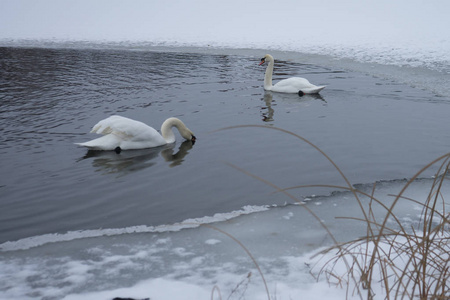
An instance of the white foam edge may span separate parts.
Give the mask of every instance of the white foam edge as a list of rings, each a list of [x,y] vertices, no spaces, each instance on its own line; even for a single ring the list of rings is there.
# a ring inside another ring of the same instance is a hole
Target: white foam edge
[[[0,244],[0,252],[4,252],[30,249],[52,243],[65,242],[79,239],[101,237],[137,233],[158,233],[179,231],[183,229],[194,228],[207,224],[216,223],[229,220],[240,216],[269,210],[270,206],[266,205],[262,206],[252,206],[248,205],[239,210],[226,213],[217,213],[212,216],[207,216],[199,218],[191,218],[178,223],[153,226],[141,225],[122,228],[93,229],[89,230],[85,230],[69,231],[65,233],[53,233],[30,237],[25,238],[15,241],[8,241]]]

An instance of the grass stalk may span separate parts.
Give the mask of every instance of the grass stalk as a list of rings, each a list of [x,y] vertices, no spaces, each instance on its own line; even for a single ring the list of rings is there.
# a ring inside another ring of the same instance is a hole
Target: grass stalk
[[[239,171],[274,188],[276,193],[281,192],[296,202],[303,203],[287,191],[294,189],[312,187],[325,187],[345,190],[351,192],[359,206],[364,217],[346,217],[346,219],[365,223],[367,236],[344,243],[339,243],[321,219],[306,205],[302,205],[321,225],[333,241],[333,246],[316,254],[316,256],[336,249],[336,254],[331,258],[327,259],[319,269],[317,279],[322,275],[331,283],[342,286],[347,283],[347,296],[356,293],[363,300],[363,294],[359,287],[367,291],[365,299],[372,299],[376,296],[374,290],[375,278],[379,277],[386,299],[415,299],[418,295],[419,299],[450,299],[450,233],[448,229],[450,225],[449,215],[445,209],[445,199],[442,193],[442,187],[450,168],[450,153],[441,156],[426,165],[410,178],[397,195],[389,195],[395,197],[389,206],[375,198],[376,184],[369,194],[355,189],[339,167],[326,153],[305,138],[292,132],[279,128],[260,125],[239,125],[221,129],[216,131],[228,130],[240,128],[261,128],[274,130],[288,134],[306,143],[315,149],[328,160],[346,182],[346,186],[326,185],[301,185],[285,188],[280,187],[231,163],[226,163]],[[404,194],[408,187],[428,169],[439,162],[441,162],[427,197],[424,202],[408,198]],[[418,230],[413,227],[407,229],[393,212],[400,200],[409,201],[413,204],[418,204],[422,206],[422,212]],[[221,232],[231,238],[241,246],[252,259],[263,279],[269,300],[270,296],[267,285],[261,270],[253,256],[241,242],[227,233],[210,225],[204,225]],[[378,205],[386,211],[386,215],[378,222],[373,209],[374,204]],[[335,272],[337,264],[342,261],[346,267],[346,274],[340,275]],[[363,205],[362,201],[359,196],[368,197],[369,201],[367,210]],[[388,220],[394,220],[396,228],[388,227]],[[440,201],[442,212],[437,211]],[[402,261],[403,265],[398,267],[398,260]],[[350,282],[355,283],[351,292]]]

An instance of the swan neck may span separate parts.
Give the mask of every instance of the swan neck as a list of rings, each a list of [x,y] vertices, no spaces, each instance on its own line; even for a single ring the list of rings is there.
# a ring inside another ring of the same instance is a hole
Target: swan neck
[[[264,80],[264,89],[267,90],[271,90],[272,88],[272,77],[274,66],[274,61],[272,60],[270,60],[266,69]]]
[[[191,139],[191,138],[193,134],[192,133],[185,125],[181,120],[172,117],[168,119],[162,124],[161,129],[161,134],[164,139],[167,143],[171,143],[175,142],[175,137],[174,133],[172,129],[175,126],[180,133],[183,138],[187,139]]]

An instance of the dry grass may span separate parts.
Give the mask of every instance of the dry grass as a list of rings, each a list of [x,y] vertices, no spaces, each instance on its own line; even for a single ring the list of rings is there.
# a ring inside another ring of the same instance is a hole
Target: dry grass
[[[228,163],[232,167],[272,187],[295,201],[302,202],[287,191],[305,187],[323,186],[351,191],[362,212],[363,218],[346,217],[347,219],[356,220],[366,227],[367,235],[362,238],[341,244],[334,237],[330,231],[315,213],[306,205],[302,206],[315,217],[334,242],[332,247],[317,254],[327,260],[322,262],[316,274],[317,278],[325,277],[328,282],[347,289],[347,296],[357,295],[362,299],[421,299],[450,300],[450,214],[445,211],[445,199],[441,192],[443,183],[449,173],[450,161],[450,153],[444,155],[431,162],[413,176],[405,185],[398,195],[392,195],[395,199],[389,207],[374,197],[375,185],[370,195],[355,189],[336,163],[318,147],[306,139],[292,132],[278,128],[259,125],[242,125],[225,128],[220,130],[255,127],[276,130],[295,137],[308,144],[324,156],[338,172],[345,182],[346,186],[315,185],[297,186],[284,189],[273,184],[232,164]],[[405,189],[425,171],[438,163],[439,167],[427,198],[420,200],[411,199],[404,196]],[[408,201],[423,208],[419,226],[405,228],[394,213],[394,209],[400,201]],[[265,285],[268,299],[270,300],[270,295],[263,275],[255,259],[240,241],[223,232],[238,243],[250,256],[260,273]],[[374,205],[379,205],[385,209],[386,213],[382,218],[377,219],[372,209]],[[370,203],[366,209],[360,198],[361,194],[370,198]],[[376,295],[376,291],[382,291],[382,295]],[[344,268],[336,267],[344,263]]]
[[[378,221],[371,212],[371,204],[366,214],[371,218],[358,220],[367,228],[368,233],[366,237],[331,247],[320,254],[328,253],[335,251],[335,255],[323,265],[317,276],[325,276],[331,283],[334,278],[340,278],[340,284],[345,279],[347,283],[350,276],[359,284],[355,286],[365,299],[374,299],[375,295],[379,300],[382,295],[376,295],[374,285],[383,286],[383,298],[388,299],[450,299],[450,234],[449,230],[450,214],[445,211],[445,199],[441,191],[444,180],[448,180],[450,154],[446,154],[427,165],[408,181],[398,195],[391,195],[395,198],[390,207],[383,206],[386,210],[386,215]],[[420,174],[433,165],[440,163],[439,169],[431,186],[427,199],[420,201],[402,196],[407,188]],[[422,207],[420,223],[417,227],[412,227],[405,228],[392,211],[400,201],[408,201]],[[352,263],[345,274],[334,271],[337,263],[344,258]],[[371,202],[382,203],[371,195]]]

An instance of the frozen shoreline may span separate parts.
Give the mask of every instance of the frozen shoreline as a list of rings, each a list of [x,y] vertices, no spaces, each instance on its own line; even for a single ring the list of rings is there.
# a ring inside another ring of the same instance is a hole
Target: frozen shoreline
[[[290,205],[238,216],[227,220],[220,220],[211,226],[203,226],[175,231],[121,233],[117,235],[107,235],[70,240],[65,240],[28,249],[2,252],[0,279],[0,290],[7,299],[34,299],[33,295],[39,295],[48,299],[112,299],[116,297],[124,297],[160,299],[209,299],[215,285],[220,290],[222,295],[227,296],[235,293],[255,299],[268,299],[259,273],[251,259],[243,250],[247,248],[258,264],[267,282],[270,294],[277,299],[288,299],[302,296],[311,299],[346,299],[346,288],[327,284],[323,276],[318,281],[314,278],[323,263],[335,255],[333,251],[330,255],[311,257],[330,245],[327,235],[318,222],[312,219],[303,226],[301,220],[311,216],[300,206]],[[328,200],[320,197],[311,201],[310,205],[319,213],[325,210],[333,211],[337,216],[345,216],[345,212],[349,213],[349,206],[343,204],[349,193],[331,195]],[[359,236],[365,232],[365,227],[341,220],[330,218],[323,221],[332,232],[342,231],[347,238]],[[402,188],[404,181],[381,183],[375,197],[385,200]],[[406,195],[419,198],[426,197],[431,180],[416,180],[408,189]],[[402,213],[398,217],[408,224],[421,212],[421,208],[408,203],[397,208]],[[336,267],[336,271],[345,273],[345,266],[342,262]],[[375,286],[376,295],[383,295],[382,287]],[[449,186],[446,182],[443,192],[447,194]],[[356,293],[347,299],[360,299]],[[366,188],[370,194],[370,185]],[[221,299],[216,295],[213,299]],[[405,208],[410,210],[407,214]]]

